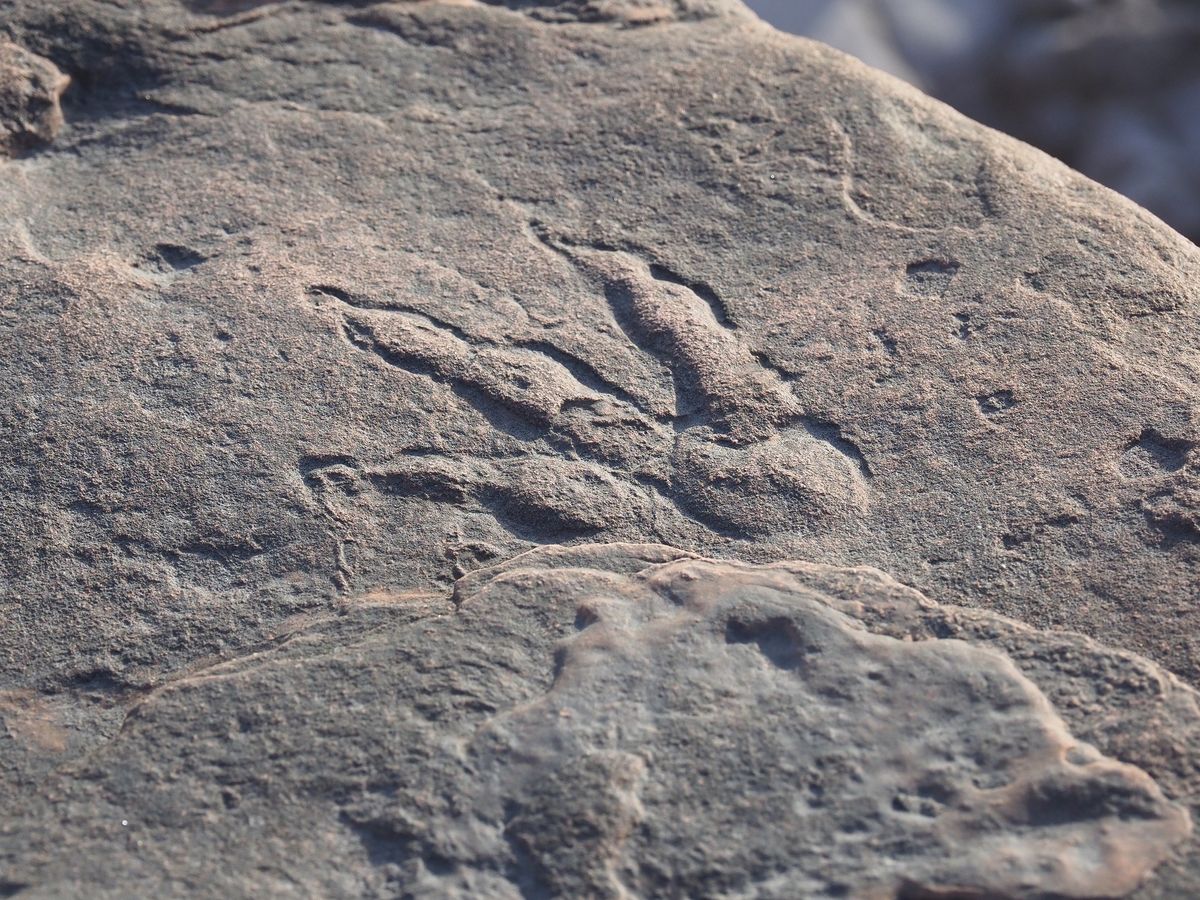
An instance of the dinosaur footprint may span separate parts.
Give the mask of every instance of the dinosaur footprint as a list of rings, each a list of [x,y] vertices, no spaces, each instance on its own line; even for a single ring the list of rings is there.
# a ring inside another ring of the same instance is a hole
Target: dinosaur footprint
[[[731,325],[714,294],[710,300],[676,278],[664,277],[635,255],[620,251],[582,249],[543,240],[593,279],[600,282],[614,315],[631,341],[660,360],[671,371],[677,394],[671,484],[675,499],[698,519],[746,534],[810,530],[867,511],[869,471],[860,453],[832,427],[807,415],[784,378],[761,363]]]
[[[534,229],[543,245],[564,260],[605,299],[610,314],[633,349],[657,362],[674,386],[674,402],[639,401],[637,386],[616,384],[600,376],[592,364],[555,346],[545,334],[517,332],[500,339],[478,337],[411,306],[364,297],[336,287],[315,284],[308,292],[315,303],[335,309],[346,341],[393,367],[444,385],[520,448],[517,459],[497,460],[482,453],[441,462],[398,460],[390,472],[364,472],[364,482],[378,492],[484,510],[515,538],[537,542],[604,534],[619,535],[657,520],[664,505],[686,524],[736,539],[758,534],[809,533],[861,515],[868,508],[870,471],[860,453],[831,426],[807,415],[789,383],[752,353],[710,288],[690,282],[629,251],[581,246],[554,239]]]

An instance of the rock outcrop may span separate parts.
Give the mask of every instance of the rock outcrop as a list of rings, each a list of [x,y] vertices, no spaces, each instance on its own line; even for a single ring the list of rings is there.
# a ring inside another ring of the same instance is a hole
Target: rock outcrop
[[[542,548],[460,579],[452,595],[374,594],[350,597],[340,613],[311,614],[248,655],[202,665],[136,698],[117,722],[106,697],[64,719],[65,701],[24,709],[25,739],[75,757],[36,785],[34,798],[4,825],[8,843],[22,850],[13,877],[52,895],[115,893],[131,883],[158,897],[181,887],[214,895],[311,893],[374,896],[1112,897],[1126,895],[1192,833],[1188,806],[1200,803],[1200,777],[1162,744],[1200,739],[1196,694],[1151,664],[1068,634],[1044,633],[988,613],[939,606],[876,571],[791,563],[755,567],[699,558],[661,546],[612,544]],[[1079,735],[1153,770],[1179,800],[1171,803],[1145,770],[1108,758]],[[99,742],[80,753],[71,725],[91,716],[78,737]]]
[[[1142,210],[1051,160],[830,49],[772,31],[734,2],[385,3],[0,0],[3,73],[0,126],[40,136],[0,162],[0,357],[4,556],[0,560],[0,878],[35,895],[174,894],[681,894],[925,896],[1095,896],[1099,889],[1172,897],[1200,891],[1185,809],[1194,805],[1194,686],[1200,679],[1199,250]],[[810,632],[838,666],[806,670]],[[655,593],[651,564],[664,565],[679,596]],[[681,549],[572,549],[623,542]]]
[[[10,42],[0,40],[0,153],[11,157],[52,141],[63,122],[59,99],[69,80],[50,62],[26,51]]]
[[[751,0],[750,6],[778,27],[824,41],[901,77],[982,122],[1026,140],[1143,205],[1193,240],[1200,241],[1200,64],[1200,9],[1190,0],[928,0]]]

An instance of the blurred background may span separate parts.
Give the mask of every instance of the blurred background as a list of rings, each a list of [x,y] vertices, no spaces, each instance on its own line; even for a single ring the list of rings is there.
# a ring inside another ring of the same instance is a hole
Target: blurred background
[[[1200,0],[746,0],[760,16],[781,29],[819,39],[910,82],[975,119],[1035,145],[1151,210],[1194,241],[1200,242]]]

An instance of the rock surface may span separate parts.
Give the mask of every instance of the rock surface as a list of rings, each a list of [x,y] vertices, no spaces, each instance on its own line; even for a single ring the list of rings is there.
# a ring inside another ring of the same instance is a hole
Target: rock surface
[[[876,571],[791,563],[755,567],[699,558],[658,545],[544,547],[461,579],[451,597],[381,592],[349,598],[340,614],[315,614],[238,659],[203,665],[138,697],[118,714],[111,696],[78,703],[73,714],[94,720],[77,733],[63,719],[66,702],[25,708],[31,745],[56,732],[61,761],[2,828],[21,858],[9,878],[36,887],[35,896],[146,894],[499,897],[755,896],[760,897],[1108,897],[1125,895],[1191,834],[1190,816],[1145,771],[1102,755],[1113,750],[1147,768],[1186,806],[1200,803],[1195,752],[1164,753],[1164,742],[1200,740],[1198,695],[1153,665],[1068,634],[1040,632],[991,614],[940,606]],[[1168,896],[1188,884],[1178,855],[1151,884]]]
[[[429,875],[431,891],[644,890],[718,866],[727,896],[795,894],[781,873],[814,867],[813,844],[783,847],[749,815],[735,838],[714,818],[650,849],[641,814],[684,829],[686,768],[781,749],[758,721],[681,695],[663,710],[658,739],[640,732],[639,690],[663,699],[685,656],[658,660],[646,648],[690,637],[670,616],[585,628],[559,676],[605,684],[615,708],[562,682],[571,728],[548,714],[557,619],[445,601],[457,578],[545,543],[656,542],[723,559],[878,567],[937,602],[970,606],[971,649],[940,641],[913,656],[895,648],[890,623],[840,606],[833,587],[791,612],[859,659],[902,672],[920,664],[954,698],[968,690],[947,659],[993,674],[1017,705],[1005,714],[990,688],[946,719],[945,746],[959,749],[998,715],[1013,715],[1027,746],[985,748],[993,776],[1016,764],[998,832],[958,806],[930,825],[918,812],[862,821],[825,859],[850,890],[916,897],[959,878],[989,890],[1093,896],[1098,879],[1130,888],[1183,832],[1182,817],[1157,792],[1191,805],[1193,695],[1165,673],[1200,680],[1199,250],[1145,212],[1036,152],[826,48],[773,32],[734,2],[283,3],[0,0],[2,51],[35,75],[4,76],[4,96],[52,95],[69,75],[58,136],[0,163],[0,326],[3,342],[0,654],[3,877],[42,895],[120,893],[136,877],[178,894],[203,881],[239,892],[355,894]],[[851,728],[829,755],[895,775],[892,781],[830,786],[844,813],[880,799],[914,772],[862,745],[875,723],[854,715],[912,696],[851,678],[848,699],[769,668],[771,646],[720,639],[700,644],[716,692],[745,667],[736,696],[782,711],[804,702],[824,728]],[[1033,874],[1032,838],[1048,828],[1067,841],[1107,830],[1111,853]],[[1081,817],[1051,824],[1028,798],[1044,782],[1092,796]],[[939,851],[971,827],[1011,844],[1012,870],[988,871],[994,859]],[[1200,893],[1200,871],[1186,842],[1143,891]],[[526,602],[576,604],[590,576],[555,578]],[[1111,760],[1063,762],[1060,717]],[[590,852],[549,862],[542,840],[578,829]],[[534,793],[588,784],[586,809]],[[1119,650],[997,621],[1080,631]],[[527,759],[500,751],[523,733],[540,749]],[[909,867],[881,863],[908,841],[920,844]],[[840,820],[822,817],[795,829],[818,840]],[[541,763],[564,771],[559,780],[524,784]],[[441,767],[477,738],[468,770]],[[593,730],[626,719],[632,731],[610,739]],[[590,639],[612,632],[614,647],[589,657]],[[632,617],[639,586],[608,612]],[[573,759],[569,742],[596,748],[595,760]],[[878,864],[853,881],[857,851]],[[727,620],[696,608],[695,629]],[[838,889],[823,869],[812,890]]]
[[[1028,141],[1148,208],[1194,241],[1200,241],[1200,53],[1200,7],[1189,0],[749,0],[755,11],[778,27],[824,41],[903,78],[980,121]]]
[[[59,99],[69,80],[50,62],[26,51],[11,42],[0,40],[0,154],[14,156],[51,141],[57,133],[63,122]]]

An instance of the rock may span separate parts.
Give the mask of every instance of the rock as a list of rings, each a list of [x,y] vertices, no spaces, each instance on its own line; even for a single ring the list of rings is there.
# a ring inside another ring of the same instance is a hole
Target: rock
[[[59,135],[37,153],[0,162],[0,325],[3,341],[0,653],[5,878],[59,894],[125,893],[137,878],[171,891],[358,895],[429,874],[433,888],[504,895],[513,872],[538,872],[539,884],[612,891],[650,790],[662,790],[664,823],[684,809],[683,779],[637,761],[670,753],[645,732],[599,746],[595,759],[502,756],[504,740],[548,741],[541,703],[553,678],[553,643],[573,630],[575,576],[554,582],[568,619],[487,617],[445,600],[458,580],[541,546],[631,542],[766,566],[788,558],[881,569],[978,626],[977,650],[934,643],[929,664],[949,697],[967,696],[947,660],[962,658],[1008,685],[1027,747],[988,749],[990,776],[1014,759],[1025,768],[985,823],[967,809],[927,830],[910,867],[881,848],[917,833],[864,819],[873,867],[856,876],[846,854],[823,857],[853,891],[929,892],[960,878],[1010,894],[1037,865],[1028,838],[1048,828],[1029,792],[1081,791],[1086,815],[1052,827],[1063,840],[1109,834],[1106,854],[1035,875],[1044,894],[1088,895],[1100,881],[1133,889],[1184,830],[1165,796],[1191,806],[1190,693],[1165,673],[1200,681],[1198,249],[1145,212],[1047,158],[827,48],[776,33],[731,3],[201,3],[2,0],[0,35],[72,76]],[[711,857],[729,883],[769,896],[775,864],[808,866],[816,851],[781,846],[749,812]],[[610,699],[637,727],[636,691],[673,678],[633,622],[611,655],[573,659],[582,680],[631,678]],[[745,665],[749,699],[771,685],[757,640],[721,641],[711,689]],[[1199,867],[1186,840],[1142,891],[1196,891]],[[650,893],[654,866],[691,879],[705,860],[666,840],[643,854]],[[868,679],[855,700],[818,696],[821,721],[901,701]],[[943,851],[974,827],[1014,853],[1007,875],[981,856]],[[986,690],[943,735],[956,748],[1000,714]],[[1057,716],[1111,760],[1062,769]],[[444,768],[486,719],[503,713],[509,732],[486,731],[475,773]],[[885,771],[863,723],[828,753]],[[1025,621],[1030,645],[1066,647],[1062,660],[1003,645],[998,615]],[[828,639],[860,659],[885,646],[835,616]],[[548,862],[543,838],[579,829],[595,852]],[[537,759],[565,771],[539,801],[520,783]],[[584,707],[562,739],[588,742],[609,712]],[[529,811],[507,838],[493,829],[512,790]],[[662,733],[686,736],[685,705],[663,710]],[[774,747],[749,719],[728,738]],[[787,682],[775,712],[817,689]],[[1109,686],[1137,676],[1136,705]],[[590,550],[625,577],[641,569]],[[823,818],[807,834],[844,834]],[[891,641],[887,617],[866,624]]]
[[[1129,204],[1049,161],[844,58],[731,13],[627,28],[612,20],[572,24],[572,4],[266,4],[220,16],[160,3],[121,5],[9,3],[8,37],[77,76],[66,99],[69,127],[37,158],[7,163],[2,222],[6,408],[3,525],[10,536],[3,669],[13,686],[62,687],[95,671],[133,688],[206,656],[250,647],[279,620],[376,585],[421,589],[542,542],[645,539],[756,562],[798,557],[877,566],[935,598],[977,604],[1041,625],[1065,626],[1149,655],[1194,682],[1200,669],[1195,513],[1198,364],[1191,349],[1200,262],[1195,248]]]
[[[1074,635],[1042,632],[989,613],[940,606],[875,571],[789,562],[757,567],[704,559],[658,545],[544,547],[460,580],[451,596],[373,594],[348,598],[344,611],[297,621],[254,654],[201,666],[136,698],[100,743],[61,765],[4,827],[7,844],[22,851],[9,877],[51,895],[113,896],[131,881],[156,896],[184,884],[204,895],[295,893],[297,883],[323,895],[406,896],[1112,897],[1128,894],[1191,833],[1189,807],[1200,802],[1195,752],[1163,753],[1164,744],[1194,745],[1200,731],[1196,694],[1157,667]],[[1182,885],[1177,856],[1152,885],[1176,897]],[[1104,755],[1114,749],[1154,773],[1175,801],[1144,770]],[[62,706],[42,712],[49,729],[64,715]]]
[[[1191,239],[1200,240],[1200,69],[1194,49],[1200,32],[1200,12],[1187,0],[1120,0],[1113,2],[1058,0],[750,0],[755,11],[779,27],[830,43],[902,78],[985,123],[1030,142],[1148,208]]]
[[[70,80],[50,62],[35,55],[8,41],[0,40],[0,154],[12,156],[22,153],[53,140],[63,122],[59,99]]]

